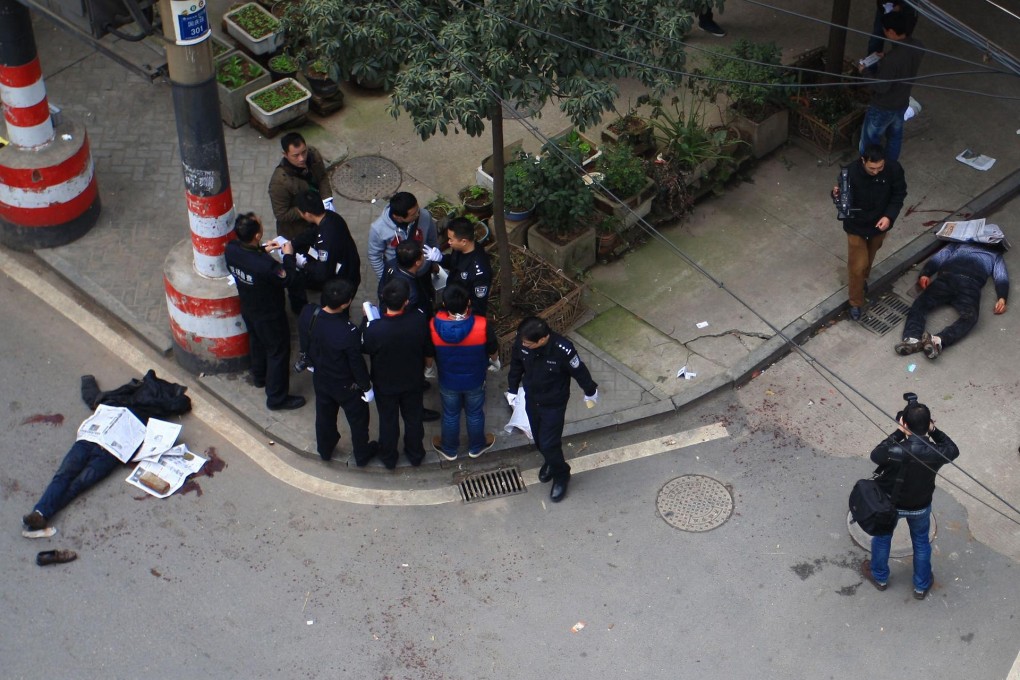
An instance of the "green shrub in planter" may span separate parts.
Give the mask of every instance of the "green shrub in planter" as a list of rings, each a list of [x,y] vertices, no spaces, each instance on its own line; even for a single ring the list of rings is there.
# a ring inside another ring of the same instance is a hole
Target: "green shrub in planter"
[[[628,198],[640,192],[644,187],[647,181],[642,159],[635,155],[631,147],[627,144],[614,144],[602,146],[602,154],[596,164],[599,172],[603,175],[601,183],[604,188],[621,200]]]
[[[549,234],[566,236],[576,232],[593,211],[594,201],[592,193],[579,171],[584,155],[578,140],[559,140],[556,149],[546,147],[538,165],[540,179],[537,189],[537,210],[542,222],[542,229]]]
[[[504,204],[507,211],[520,212],[528,211],[535,206],[537,198],[537,189],[542,176],[536,160],[532,155],[522,151],[518,155],[516,159],[506,166],[504,176]]]

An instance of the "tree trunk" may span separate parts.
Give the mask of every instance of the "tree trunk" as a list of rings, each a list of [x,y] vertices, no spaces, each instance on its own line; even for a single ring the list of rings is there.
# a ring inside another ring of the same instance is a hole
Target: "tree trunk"
[[[509,315],[511,309],[513,272],[504,212],[504,178],[505,170],[504,151],[503,118],[502,107],[498,101],[491,106],[489,119],[492,139],[493,179],[493,224],[496,241],[499,265],[500,309],[503,315]]]
[[[845,52],[845,46],[847,32],[845,28],[849,22],[851,0],[833,0],[833,5],[830,31],[827,54],[827,71],[834,76],[839,76],[842,70]]]

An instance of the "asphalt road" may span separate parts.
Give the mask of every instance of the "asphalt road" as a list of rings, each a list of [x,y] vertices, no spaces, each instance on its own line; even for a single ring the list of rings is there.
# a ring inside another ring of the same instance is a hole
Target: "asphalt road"
[[[277,481],[196,416],[186,416],[181,437],[194,452],[214,452],[227,466],[189,492],[158,501],[124,483],[125,467],[57,515],[53,539],[22,539],[19,518],[30,510],[88,413],[77,392],[80,374],[94,373],[105,388],[118,385],[136,375],[121,359],[123,347],[108,351],[7,277],[0,278],[1,337],[0,380],[5,385],[0,506],[8,530],[0,534],[3,617],[0,627],[0,660],[5,678],[390,678],[394,679],[543,678],[1005,678],[1016,656],[1020,631],[1015,616],[1016,563],[972,539],[963,508],[941,489],[935,496],[940,529],[934,560],[937,585],[925,603],[911,599],[909,559],[894,564],[890,590],[880,594],[861,580],[856,567],[865,554],[850,541],[844,523],[849,485],[871,469],[862,459],[833,456],[813,448],[743,391],[723,395],[679,416],[570,444],[588,454],[714,423],[726,425],[730,437],[577,475],[563,504],[549,504],[545,485],[503,500],[427,507],[372,507],[319,498]],[[684,474],[707,475],[732,489],[735,512],[713,532],[687,533],[670,527],[656,512],[656,496],[667,481]],[[33,563],[37,551],[56,547],[75,549],[77,562],[40,568]],[[63,417],[62,425],[24,422],[37,415]]]

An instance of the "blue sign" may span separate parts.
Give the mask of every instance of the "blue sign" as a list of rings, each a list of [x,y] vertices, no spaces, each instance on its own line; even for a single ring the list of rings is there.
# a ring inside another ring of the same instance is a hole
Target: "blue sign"
[[[174,0],[171,4],[177,21],[175,25],[176,33],[176,42],[180,45],[189,45],[199,42],[209,35],[210,31],[206,0]]]

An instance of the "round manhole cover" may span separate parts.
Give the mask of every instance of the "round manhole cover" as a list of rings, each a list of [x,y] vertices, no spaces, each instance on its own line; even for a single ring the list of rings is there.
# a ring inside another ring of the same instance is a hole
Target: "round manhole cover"
[[[387,198],[396,193],[400,186],[402,179],[401,173],[396,164],[389,160],[378,156],[364,156],[350,159],[338,165],[333,171],[330,179],[333,190],[348,199],[359,201],[369,201],[380,198]]]
[[[688,532],[702,532],[711,530],[720,526],[732,515],[734,505],[731,493],[723,484],[709,477],[700,475],[686,475],[674,479],[665,484],[659,493],[657,500],[657,510],[665,521],[674,527]]]

